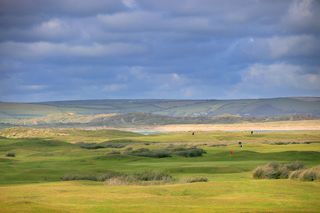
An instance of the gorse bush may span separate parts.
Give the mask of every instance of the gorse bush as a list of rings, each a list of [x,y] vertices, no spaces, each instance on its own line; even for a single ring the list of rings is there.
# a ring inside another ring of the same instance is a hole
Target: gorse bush
[[[144,148],[142,148],[134,150],[126,150],[124,153],[124,154],[136,156],[150,157],[155,158],[160,158],[171,157],[172,155],[176,155],[186,157],[197,157],[201,156],[206,152],[202,149],[194,147],[188,148],[182,147],[178,147],[180,148],[174,148],[168,149],[170,148],[164,149],[152,150]]]
[[[66,181],[79,180],[104,181],[110,181],[111,184],[116,182],[120,183],[134,183],[144,181],[156,181],[167,182],[172,181],[174,180],[172,176],[167,172],[166,171],[150,170],[146,170],[144,171],[136,172],[131,174],[109,171],[103,174],[97,175],[78,175],[72,174],[64,175],[61,179],[61,180]]]
[[[128,140],[115,140],[113,141],[109,141],[101,143],[79,143],[80,147],[86,149],[92,149],[109,148],[123,148],[131,144],[135,143],[134,141]]]
[[[173,178],[169,173],[165,171],[149,170],[145,170],[143,171],[137,172],[132,175],[133,179],[139,181],[172,181],[173,179]]]
[[[16,153],[14,152],[8,152],[7,154],[6,152],[6,157],[15,157],[16,155]]]
[[[228,145],[226,144],[214,144],[210,145],[210,147],[224,147]]]
[[[298,144],[307,144],[316,143],[314,142],[307,141],[305,142],[272,142],[267,144],[276,145],[283,145]]]
[[[193,147],[189,148],[177,148],[172,151],[173,152],[171,153],[179,156],[188,157],[197,157],[202,156],[205,152],[206,154],[205,150],[204,150],[200,148]]]
[[[185,180],[187,183],[202,182],[208,182],[208,178],[206,177],[192,177],[188,178]]]
[[[86,180],[97,181],[97,177],[93,175],[82,175],[72,174],[68,174],[63,176],[62,175],[61,180],[65,181],[80,180]]]
[[[141,148],[139,149],[133,150],[129,150],[124,153],[124,154],[136,156],[150,157],[155,158],[160,158],[171,157],[171,155],[169,151],[167,150],[150,150],[145,148]]]
[[[294,162],[293,162],[285,164],[285,166],[289,169],[287,170],[293,171],[297,170],[302,169],[304,168],[304,164],[302,162],[296,161]]]
[[[121,152],[113,150],[112,151],[107,154],[113,155],[117,155],[122,153]]]
[[[104,181],[111,178],[121,176],[122,174],[117,172],[111,171],[107,171],[106,173],[98,175],[85,175],[71,174],[63,175],[65,176],[61,177],[61,180],[66,181],[79,180],[83,180],[100,181]]]
[[[113,178],[121,176],[123,176],[123,174],[118,172],[110,171],[107,172],[101,175],[95,176],[97,177],[97,181],[103,181]]]
[[[320,166],[316,166],[318,167],[315,167],[307,169],[302,169],[292,172],[289,177],[291,179],[295,179],[305,181],[311,181],[320,180]]]
[[[81,143],[80,146],[81,148],[88,149],[95,149],[106,148],[104,146],[99,144],[93,143]]]
[[[303,168],[304,166],[303,164],[299,162],[287,163],[281,163],[273,162],[265,165],[259,166],[253,171],[253,177],[257,179],[284,179],[288,178],[291,172],[294,171],[298,170]]]

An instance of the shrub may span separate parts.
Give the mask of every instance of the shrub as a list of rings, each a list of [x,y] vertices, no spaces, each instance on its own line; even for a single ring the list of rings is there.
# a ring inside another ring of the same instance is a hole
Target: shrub
[[[119,151],[113,150],[107,154],[114,155],[121,154]]]
[[[300,180],[309,181],[320,180],[320,166],[312,168],[306,170],[302,172],[300,176]]]
[[[125,185],[129,184],[128,180],[126,178],[122,177],[113,177],[115,178],[111,178],[104,181],[105,184],[110,185]]]
[[[73,174],[69,174],[67,175],[63,175],[65,176],[61,177],[61,180],[65,181],[80,180],[86,180],[97,181],[97,177],[92,175],[81,175]]]
[[[103,143],[103,146],[106,148],[123,148],[127,146],[128,144],[129,143],[117,142],[105,142],[107,143]]]
[[[146,171],[137,172],[132,175],[132,176],[134,180],[143,181],[169,181],[173,180],[173,178],[168,172],[164,171],[144,170]]]
[[[290,173],[289,178],[292,179],[300,179],[298,178],[302,175],[300,174],[305,170],[302,169],[300,170],[294,171]]]
[[[320,180],[320,166],[316,166],[318,167],[315,167],[307,169],[302,169],[295,171],[291,173],[289,178],[292,179],[296,179],[306,181],[311,181]]]
[[[186,181],[187,183],[202,182],[208,182],[208,178],[206,177],[189,177],[191,178],[187,178]]]
[[[127,149],[126,147],[126,151],[132,151],[134,149],[132,147],[128,147]]]
[[[282,163],[272,162],[265,165],[259,166],[253,171],[253,177],[257,179],[285,179],[289,177],[290,172],[298,170],[304,167],[304,166],[302,163],[298,162],[288,163],[286,164]]]
[[[81,148],[88,149],[96,149],[105,148],[103,145],[94,143],[81,143],[80,146]]]
[[[165,150],[150,150],[145,148],[142,148],[138,149],[125,152],[125,154],[136,156],[150,157],[155,158],[160,158],[171,157],[171,155],[169,151]]]
[[[132,173],[134,174],[129,174],[111,171],[109,171],[103,174],[99,175],[79,175],[71,174],[65,175],[60,179],[64,181],[81,180],[102,181],[103,181],[107,183],[107,184],[126,183],[133,183],[141,181],[155,181],[168,182],[173,180],[173,178],[169,173],[164,171],[160,171],[146,170],[147,171],[143,171]]]
[[[206,153],[203,149],[199,148],[191,147],[193,148],[182,148],[174,149],[172,153],[179,156],[188,157],[197,157],[201,156],[205,153]]]
[[[101,175],[99,175],[96,177],[97,181],[105,181],[112,178],[120,177],[124,176],[124,174],[117,172],[111,171],[109,171]]]
[[[210,145],[210,147],[223,147],[228,145],[225,144],[214,144]]]
[[[14,152],[8,152],[7,154],[6,152],[6,157],[15,157],[16,155],[16,153]]]
[[[81,148],[90,149],[110,148],[123,148],[130,144],[134,143],[133,142],[128,140],[129,141],[124,140],[120,140],[118,141],[109,141],[101,143],[79,143]]]
[[[296,161],[295,162],[287,163],[286,166],[290,171],[294,171],[297,170],[302,169],[304,168],[304,164],[302,162]]]

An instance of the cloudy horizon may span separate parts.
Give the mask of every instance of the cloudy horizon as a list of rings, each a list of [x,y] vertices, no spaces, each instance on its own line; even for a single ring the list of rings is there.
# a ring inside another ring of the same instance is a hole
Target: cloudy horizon
[[[284,97],[289,96],[320,96],[320,2],[316,0],[247,0],[243,1],[231,0],[188,0],[184,1],[122,0],[94,0],[90,1],[70,0],[23,0],[0,0],[0,101],[29,102],[64,100],[107,99],[230,99]]]

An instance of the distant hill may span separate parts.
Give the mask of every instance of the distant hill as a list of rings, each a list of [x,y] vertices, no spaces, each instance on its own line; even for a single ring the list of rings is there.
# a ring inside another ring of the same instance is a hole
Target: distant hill
[[[176,123],[208,123],[231,122],[236,122],[244,120],[278,120],[299,119],[320,117],[320,97],[292,97],[288,98],[254,99],[226,100],[92,100],[64,101],[33,103],[10,103],[0,102],[0,123],[5,124],[33,125],[46,124],[70,124],[74,125],[78,124],[103,125],[159,124]]]

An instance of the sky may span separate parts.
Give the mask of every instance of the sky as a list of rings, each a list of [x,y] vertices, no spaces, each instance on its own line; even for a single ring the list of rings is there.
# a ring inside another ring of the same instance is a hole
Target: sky
[[[222,99],[263,98],[293,96],[320,96],[320,0],[314,0],[137,0],[0,0],[0,101],[21,102],[34,102],[60,100],[93,99],[150,99]]]

